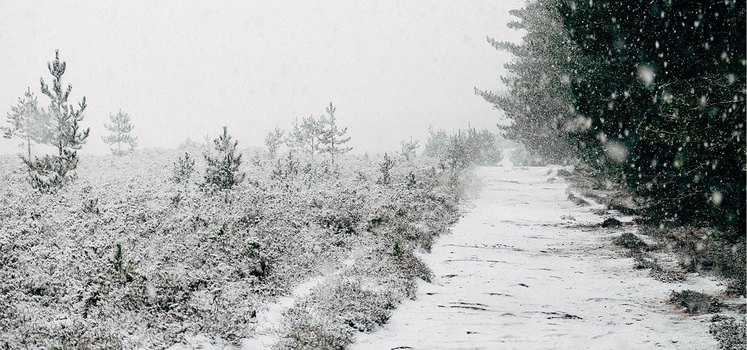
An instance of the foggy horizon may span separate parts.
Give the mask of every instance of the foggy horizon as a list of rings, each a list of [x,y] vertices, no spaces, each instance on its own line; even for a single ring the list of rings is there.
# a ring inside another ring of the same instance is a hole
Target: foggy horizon
[[[69,5],[30,2],[2,4],[0,44],[7,49],[0,72],[5,83],[0,89],[3,125],[7,124],[5,116],[29,87],[39,100],[39,107],[46,107],[50,100],[39,91],[39,77],[49,84],[52,78],[46,67],[59,49],[61,61],[68,63],[62,84],[73,86],[69,101],[74,106],[85,96],[88,104],[82,126],[92,131],[81,153],[107,154],[110,149],[100,138],[108,134],[103,125],[120,110],[130,115],[139,148],[175,148],[188,139],[201,143],[217,136],[225,125],[241,148],[264,147],[264,136],[275,127],[288,131],[294,119],[322,115],[331,101],[337,109],[338,126],[347,128],[354,154],[398,149],[400,140],[426,140],[428,127],[453,131],[471,126],[496,132],[503,115],[473,92],[473,88],[500,90],[504,64],[512,58],[505,52],[497,52],[485,39],[490,36],[499,41],[518,41],[521,35],[505,26],[513,18],[507,13],[524,2],[413,2],[383,1],[363,4],[340,1],[321,4],[280,2],[269,4],[230,2],[216,6],[196,2],[164,3],[135,2],[129,3],[79,1]],[[21,153],[20,139],[0,139],[0,154]]]

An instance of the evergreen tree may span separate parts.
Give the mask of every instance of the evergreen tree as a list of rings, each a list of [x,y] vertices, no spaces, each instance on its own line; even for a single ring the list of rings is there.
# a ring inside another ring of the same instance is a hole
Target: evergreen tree
[[[212,141],[216,154],[212,155],[206,152],[203,154],[207,164],[205,176],[205,183],[202,185],[204,189],[209,191],[230,189],[244,180],[247,174],[240,172],[239,168],[241,163],[242,154],[236,152],[238,141],[231,141],[232,137],[227,132],[227,127],[224,126],[222,135]]]
[[[18,105],[11,107],[11,112],[8,113],[7,121],[10,126],[0,128],[3,132],[5,138],[10,138],[16,136],[23,140],[21,146],[27,148],[27,159],[31,159],[31,151],[32,143],[44,144],[49,136],[49,115],[38,108],[38,101],[36,97],[29,88],[25,93],[23,98],[18,98]]]
[[[323,124],[312,115],[306,118],[302,118],[300,124],[297,119],[293,123],[293,130],[288,134],[287,144],[291,149],[306,153],[310,155],[313,161],[315,154],[319,152],[323,132]]]
[[[66,152],[75,152],[80,149],[85,142],[90,132],[89,128],[82,130],[79,124],[83,119],[83,112],[87,106],[85,97],[79,102],[77,110],[67,102],[73,86],[69,83],[67,87],[63,92],[62,83],[62,78],[66,69],[66,62],[59,60],[59,52],[57,49],[56,54],[55,61],[48,63],[48,69],[53,78],[52,91],[42,78],[40,78],[41,89],[42,93],[50,98],[51,103],[47,111],[50,115],[53,132],[49,141],[50,144],[57,148],[58,152],[58,156],[62,157]]]
[[[390,184],[391,178],[390,170],[391,171],[395,165],[395,161],[391,158],[385,152],[383,162],[379,164],[379,169],[382,175],[383,176],[379,179],[379,183],[386,185]]]
[[[485,129],[478,132],[475,128],[468,128],[467,133],[466,147],[470,155],[470,161],[478,165],[485,166],[493,166],[499,163],[503,157],[502,151],[498,147],[496,143],[496,135]]]
[[[62,78],[66,69],[66,63],[59,60],[59,51],[56,51],[55,60],[48,63],[48,69],[53,78],[52,90],[41,77],[40,81],[42,93],[50,98],[51,102],[46,111],[50,129],[49,137],[45,138],[45,142],[55,147],[59,153],[55,156],[47,155],[42,158],[36,157],[32,159],[23,157],[24,162],[27,166],[31,175],[31,180],[32,187],[43,192],[52,192],[74,178],[74,171],[77,167],[77,152],[85,142],[89,134],[90,128],[82,129],[79,124],[83,119],[83,113],[87,105],[85,97],[78,104],[78,109],[68,104],[68,99],[72,89],[72,85],[68,84],[67,88],[63,91]]]
[[[438,158],[442,158],[447,152],[449,145],[450,140],[448,134],[443,130],[434,131],[433,127],[430,125],[428,130],[429,134],[427,141],[424,148],[423,155],[427,157]]]
[[[411,137],[409,142],[404,141],[400,141],[400,144],[402,148],[402,154],[405,158],[406,161],[409,161],[415,158],[417,153],[417,149],[419,148],[419,141],[415,140],[414,142]]]
[[[491,91],[475,89],[476,93],[484,98],[496,108],[503,111],[512,122],[509,126],[499,126],[505,133],[506,138],[522,143],[531,151],[549,162],[563,163],[577,156],[577,140],[570,131],[586,128],[586,121],[574,110],[570,76],[585,65],[576,45],[570,40],[568,32],[563,26],[562,18],[555,6],[555,0],[539,0],[527,3],[525,8],[509,12],[520,20],[508,23],[509,28],[527,31],[521,43],[498,42],[491,38],[487,40],[496,50],[510,52],[514,57],[513,61],[504,65],[509,75],[501,78],[508,91],[500,95]]]
[[[581,2],[562,0],[558,7],[567,31],[583,53],[586,69],[574,72],[571,79],[576,110],[590,120],[590,127],[582,135],[588,147],[598,151],[586,160],[593,166],[604,169],[649,200],[651,218],[701,225],[715,225],[742,237],[745,231],[745,115],[745,1],[672,2],[667,0],[607,1]]]
[[[268,150],[269,158],[274,159],[281,144],[285,133],[284,131],[276,127],[274,130],[269,132],[265,138],[265,144]]]
[[[109,117],[111,124],[104,124],[105,128],[110,131],[111,135],[102,138],[105,143],[112,145],[116,144],[117,148],[110,147],[110,148],[114,155],[122,156],[133,151],[136,146],[137,137],[132,137],[130,134],[133,128],[129,114],[123,113],[120,109],[115,117],[110,114]],[[128,149],[122,150],[122,144],[128,145]]]
[[[338,129],[334,114],[336,109],[331,102],[330,105],[326,109],[328,117],[324,116],[320,118],[320,122],[322,131],[320,140],[320,144],[325,146],[319,148],[321,151],[330,154],[333,167],[335,163],[335,156],[337,155],[344,154],[352,150],[353,148],[342,146],[350,140],[350,137],[344,137],[347,132],[347,127],[343,129]]]
[[[177,161],[173,163],[173,168],[171,180],[176,183],[188,184],[193,173],[195,168],[195,160],[191,158],[188,152],[185,152],[183,157],[180,156]]]

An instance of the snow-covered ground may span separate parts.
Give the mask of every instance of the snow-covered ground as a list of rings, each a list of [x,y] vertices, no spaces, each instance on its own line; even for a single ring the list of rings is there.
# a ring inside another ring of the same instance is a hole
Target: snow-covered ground
[[[640,349],[661,348],[713,349],[719,346],[708,330],[710,315],[691,316],[682,313],[678,307],[667,302],[671,290],[689,289],[709,293],[720,293],[724,288],[717,281],[692,274],[682,283],[663,283],[649,277],[649,270],[633,270],[633,260],[612,246],[611,238],[636,229],[632,225],[619,228],[595,227],[607,217],[593,213],[602,206],[580,207],[568,200],[567,184],[555,174],[557,169],[547,168],[478,168],[484,187],[472,210],[453,228],[453,233],[439,238],[430,253],[423,255],[423,260],[432,267],[435,277],[433,283],[419,282],[418,299],[401,304],[386,325],[371,334],[360,333],[351,349],[513,349],[542,348]],[[633,218],[617,216],[623,223]]]

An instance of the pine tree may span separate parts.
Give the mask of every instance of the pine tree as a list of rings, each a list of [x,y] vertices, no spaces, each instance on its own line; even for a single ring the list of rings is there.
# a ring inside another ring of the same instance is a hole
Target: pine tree
[[[300,124],[297,119],[293,123],[293,130],[288,134],[287,145],[293,150],[299,151],[310,155],[313,163],[315,154],[319,153],[320,149],[321,141],[324,131],[322,122],[312,115],[306,118],[302,118]]]
[[[41,77],[40,81],[42,93],[51,99],[51,103],[47,111],[49,113],[52,124],[53,132],[49,143],[58,149],[58,156],[63,157],[66,151],[71,152],[79,150],[85,142],[90,132],[89,128],[82,130],[79,124],[83,119],[83,112],[87,106],[85,96],[81,101],[77,110],[67,102],[72,89],[72,85],[68,84],[67,89],[63,91],[62,86],[62,78],[66,69],[66,62],[59,60],[59,52],[57,49],[56,54],[55,61],[48,63],[48,69],[53,78],[52,91]]]
[[[578,155],[577,149],[578,141],[570,131],[586,127],[585,120],[578,115],[573,106],[573,99],[570,76],[583,67],[584,62],[581,57],[579,48],[571,40],[553,0],[539,0],[527,3],[525,8],[509,12],[520,20],[508,23],[509,28],[527,31],[521,43],[498,42],[489,37],[488,41],[496,50],[510,52],[514,57],[513,61],[504,65],[509,74],[501,79],[508,90],[506,94],[499,95],[491,91],[475,89],[476,93],[500,110],[513,122],[508,126],[500,126],[505,132],[506,138],[522,143],[532,152],[550,162],[564,163]]]
[[[383,162],[379,164],[379,169],[382,175],[381,179],[379,179],[379,183],[386,185],[390,184],[391,177],[390,172],[395,165],[395,161],[391,158],[385,152]]]
[[[494,166],[503,159],[502,151],[499,149],[496,143],[496,135],[483,128],[479,133],[475,128],[468,128],[467,133],[466,147],[470,155],[470,161],[478,165],[485,166]]]
[[[590,165],[609,169],[613,176],[649,200],[648,214],[653,219],[700,225],[715,225],[739,237],[745,233],[745,172],[747,159],[745,148],[745,66],[746,62],[745,31],[745,1],[674,2],[665,0],[609,1],[580,2],[563,0],[558,7],[568,32],[583,52],[587,69],[576,72],[571,78],[576,109],[591,121],[585,136],[600,156],[588,160]]]
[[[105,128],[110,131],[111,135],[101,138],[106,143],[112,145],[116,144],[117,148],[110,147],[110,148],[114,155],[122,156],[133,151],[137,144],[136,142],[137,138],[129,135],[133,128],[129,114],[123,113],[120,109],[115,117],[110,114],[109,117],[111,124],[104,124]],[[122,144],[128,145],[128,148],[124,150],[122,148]]]
[[[8,113],[7,121],[11,126],[0,128],[4,133],[4,138],[9,138],[16,136],[20,138],[24,141],[20,146],[27,148],[27,159],[31,158],[32,143],[41,144],[45,142],[49,136],[49,115],[43,111],[39,109],[37,97],[31,91],[29,87],[24,95],[24,99],[19,97],[18,101],[18,105],[11,107],[11,112]]]
[[[244,180],[246,174],[239,171],[242,155],[241,153],[236,154],[238,141],[231,141],[232,137],[227,132],[227,127],[224,126],[222,135],[218,138],[213,140],[214,148],[217,154],[213,155],[206,152],[203,154],[207,164],[205,176],[205,183],[202,185],[205,190],[209,191],[230,189]]]
[[[352,150],[353,148],[342,146],[350,140],[350,137],[344,137],[347,132],[347,127],[343,129],[338,129],[334,114],[336,109],[331,102],[330,105],[326,109],[328,117],[324,116],[320,118],[320,122],[322,131],[321,133],[320,144],[325,146],[320,147],[321,151],[330,154],[333,167],[335,164],[335,156],[338,155],[344,154]]]
[[[274,159],[281,144],[282,143],[285,132],[279,128],[276,127],[274,130],[269,132],[265,138],[265,144],[268,150],[269,158]]]
[[[78,104],[78,109],[68,104],[68,99],[72,89],[72,85],[68,84],[67,89],[63,90],[62,79],[66,69],[66,63],[59,60],[59,52],[57,49],[54,61],[48,63],[48,69],[53,78],[52,90],[44,81],[42,77],[40,80],[41,90],[43,94],[50,98],[51,102],[46,111],[50,129],[49,137],[45,139],[46,143],[55,147],[59,153],[55,156],[47,155],[42,158],[36,157],[32,159],[23,157],[24,162],[27,166],[31,175],[31,180],[32,187],[43,192],[52,192],[74,178],[74,171],[77,167],[78,160],[77,153],[85,142],[90,132],[90,128],[82,129],[79,124],[83,119],[83,112],[87,106],[85,96]]]
[[[409,142],[404,141],[400,141],[400,144],[402,148],[402,154],[406,161],[409,161],[415,158],[417,153],[417,149],[420,147],[419,142],[420,141],[415,140],[414,142],[411,137]]]
[[[446,131],[442,130],[435,131],[431,125],[428,130],[429,134],[427,141],[424,148],[423,155],[427,157],[438,158],[443,158],[447,152],[449,145],[450,140],[449,136]]]

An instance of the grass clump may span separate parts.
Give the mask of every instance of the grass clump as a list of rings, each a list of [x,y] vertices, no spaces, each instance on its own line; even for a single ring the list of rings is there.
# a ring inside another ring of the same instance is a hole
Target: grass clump
[[[743,236],[733,241],[726,238],[722,232],[711,228],[679,227],[675,228],[665,228],[651,229],[648,234],[662,241],[678,253],[680,263],[687,272],[710,273],[727,278],[727,293],[731,295],[738,295],[745,296],[745,290],[747,269],[745,251],[745,237]]]
[[[632,233],[625,233],[615,238],[613,242],[617,245],[626,248],[633,250],[639,251],[643,251],[648,248],[648,244],[634,234]]]
[[[673,291],[670,295],[670,302],[677,304],[686,308],[686,311],[691,314],[710,313],[715,313],[720,311],[722,304],[719,300],[706,294],[690,290],[685,290],[683,291]]]

